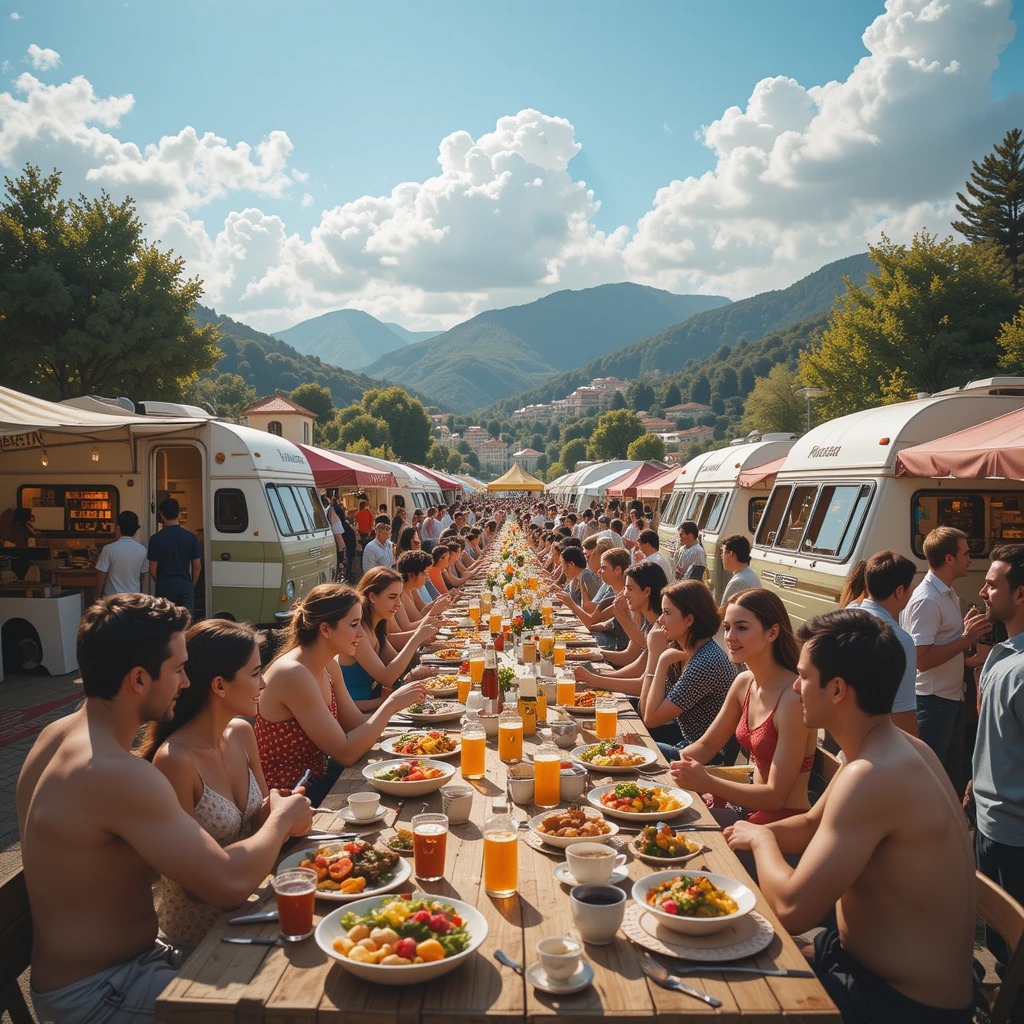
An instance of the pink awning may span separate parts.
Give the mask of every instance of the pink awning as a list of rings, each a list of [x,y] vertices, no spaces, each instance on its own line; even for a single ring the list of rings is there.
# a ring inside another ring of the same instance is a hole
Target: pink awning
[[[307,458],[317,486],[334,488],[347,486],[368,487],[397,487],[397,481],[393,473],[371,469],[367,466],[345,458],[342,453],[300,444],[299,448]]]
[[[658,498],[663,494],[671,490],[678,479],[682,470],[682,466],[676,466],[649,478],[637,487],[637,497],[642,498]]]
[[[638,486],[666,472],[663,464],[646,462],[628,471],[620,478],[614,481],[606,490],[607,496],[634,498],[638,496]]]
[[[786,456],[777,459],[759,466],[746,469],[739,474],[738,481],[739,486],[749,488],[757,486],[768,481],[776,475],[786,460]]]
[[[902,476],[967,479],[1000,478],[1024,480],[1024,409],[1019,409],[955,433],[904,450],[898,454],[896,461],[896,475]]]

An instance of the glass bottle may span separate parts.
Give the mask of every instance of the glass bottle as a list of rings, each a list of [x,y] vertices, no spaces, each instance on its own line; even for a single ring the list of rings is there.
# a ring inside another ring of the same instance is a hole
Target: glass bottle
[[[519,689],[518,710],[522,720],[524,735],[531,735],[535,732],[539,714],[538,693],[535,677],[524,676],[520,678]]]
[[[483,725],[480,721],[476,710],[470,708],[466,713],[464,723],[461,730],[461,773],[464,778],[471,779],[478,779],[484,777],[485,773],[486,745],[486,735]]]
[[[542,742],[534,755],[534,782],[535,786],[534,801],[539,807],[548,808],[557,806],[560,801],[560,784],[561,752],[554,742],[550,730],[545,729],[541,731]]]
[[[504,763],[522,759],[523,753],[523,720],[518,711],[513,705],[501,712],[498,721],[499,757]]]
[[[518,834],[509,814],[508,806],[503,798],[495,798],[492,802],[491,812],[485,821],[483,829],[484,848],[483,853],[483,867],[485,891],[491,896],[508,897],[516,894],[518,883]]]
[[[494,711],[501,711],[501,698],[497,672],[497,660],[496,653],[493,643],[487,643],[484,649],[483,664],[481,683],[481,694],[491,702],[490,709]]]

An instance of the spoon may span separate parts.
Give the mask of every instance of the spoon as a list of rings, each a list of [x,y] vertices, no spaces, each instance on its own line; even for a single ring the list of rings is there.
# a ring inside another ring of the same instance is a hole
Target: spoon
[[[508,956],[504,951],[499,949],[495,951],[494,956],[498,962],[520,974],[523,972],[523,965],[517,961]]]

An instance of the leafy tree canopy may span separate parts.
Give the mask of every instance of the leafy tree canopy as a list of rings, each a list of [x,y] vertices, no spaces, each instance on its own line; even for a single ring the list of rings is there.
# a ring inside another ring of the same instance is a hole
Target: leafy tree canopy
[[[333,418],[335,410],[332,394],[329,389],[322,385],[314,382],[307,382],[294,389],[289,396],[291,400],[316,414],[318,425],[323,426]]]
[[[630,410],[612,410],[602,415],[588,445],[588,456],[596,460],[624,459],[629,444],[643,434],[644,430],[637,416]]]
[[[802,433],[806,426],[806,400],[795,392],[799,385],[794,374],[781,364],[774,367],[767,376],[757,378],[753,388],[746,400],[744,416],[740,428],[743,434],[753,431]]]
[[[663,461],[666,453],[664,442],[657,435],[650,433],[645,433],[629,444],[626,454],[627,459],[647,461]]]
[[[395,450],[400,460],[422,464],[432,440],[430,419],[422,403],[417,399],[412,397],[401,387],[393,386],[382,390],[372,390],[363,395],[362,405],[368,414],[383,420],[389,425]]]
[[[573,468],[575,468],[577,462],[584,460],[587,456],[587,441],[582,438],[576,438],[565,443],[561,450],[561,453],[558,460],[564,465]]]
[[[116,205],[105,192],[97,199],[66,200],[60,197],[61,175],[55,171],[46,176],[30,164],[17,179],[5,178],[5,200],[0,208],[0,374],[6,382],[49,398],[63,399],[92,393],[180,400],[194,377],[215,365],[220,354],[215,346],[218,336],[213,326],[199,327],[191,314],[203,287],[198,279],[183,279],[184,261],[147,243],[131,198]]]

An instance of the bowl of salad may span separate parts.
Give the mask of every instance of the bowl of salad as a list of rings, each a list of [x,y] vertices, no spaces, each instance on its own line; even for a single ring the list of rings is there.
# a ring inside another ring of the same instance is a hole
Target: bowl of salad
[[[417,985],[449,973],[470,957],[486,938],[488,927],[486,920],[476,908],[460,900],[420,893],[378,896],[351,903],[324,917],[316,928],[315,940],[321,949],[348,971],[361,979],[388,985]]]
[[[655,872],[635,882],[632,889],[632,898],[661,924],[673,931],[690,935],[707,935],[721,930],[752,911],[757,900],[752,890],[742,883],[726,876],[703,871],[685,872],[677,869]]]
[[[454,765],[430,759],[418,758],[405,758],[378,762],[365,766],[362,771],[363,777],[380,792],[397,796],[419,796],[436,791],[454,775],[456,770]]]

